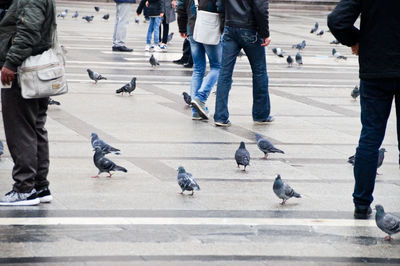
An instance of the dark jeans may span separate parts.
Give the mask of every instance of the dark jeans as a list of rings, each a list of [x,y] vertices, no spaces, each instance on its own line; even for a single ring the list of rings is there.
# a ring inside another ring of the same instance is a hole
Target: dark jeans
[[[164,15],[161,25],[160,23],[160,28],[159,32],[160,32],[159,38],[159,42],[161,42],[165,44],[167,44],[169,31],[169,24],[167,23],[166,22],[165,16]],[[161,27],[163,27],[163,31],[161,31]]]
[[[27,100],[22,98],[17,82],[14,82],[11,89],[1,89],[2,114],[7,144],[13,160],[14,164],[12,172],[12,176],[15,182],[12,190],[23,193],[30,192],[34,187],[38,190],[48,187],[49,183],[47,178],[49,167],[49,153],[47,131],[44,126],[46,121],[46,114],[48,103],[48,98],[32,99]]]
[[[238,53],[243,48],[251,65],[253,82],[253,101],[252,116],[254,121],[261,121],[267,119],[270,113],[270,102],[268,88],[268,78],[266,66],[265,49],[261,46],[262,40],[258,35],[256,30],[252,30],[239,28],[235,28],[226,26],[224,30],[222,47],[222,63],[218,83],[216,97],[216,104],[214,118],[215,122],[225,122],[229,119],[228,104],[228,98],[232,83],[232,76],[234,67]]]
[[[372,195],[374,188],[377,168],[379,149],[384,138],[388,118],[390,114],[393,98],[396,97],[396,109],[400,108],[400,79],[377,79],[375,80],[361,80],[360,85],[360,96],[362,129],[356,153],[354,169],[355,185],[353,196],[353,200],[355,205],[362,208],[366,208],[372,203],[373,199]]]

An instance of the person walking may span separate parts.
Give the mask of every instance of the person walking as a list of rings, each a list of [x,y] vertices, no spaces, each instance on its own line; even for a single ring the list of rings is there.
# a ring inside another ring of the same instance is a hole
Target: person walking
[[[193,66],[193,61],[191,53],[190,44],[188,38],[185,38],[183,44],[182,50],[182,54],[181,58],[173,61],[173,63],[180,65],[182,65],[186,68],[192,68]]]
[[[42,202],[50,202],[52,198],[47,177],[49,170],[49,152],[47,132],[45,128],[46,115],[49,98],[27,99],[22,98],[16,75],[17,69],[25,59],[32,55],[38,55],[49,49],[52,45],[53,39],[53,34],[56,30],[55,5],[54,0],[31,1],[27,0],[8,0],[9,6],[7,13],[0,22],[0,42],[1,96],[2,114],[6,140],[14,165],[12,172],[14,183],[12,190],[0,199],[0,206],[7,205],[36,205]]]
[[[214,45],[203,44],[193,39],[194,26],[196,21],[196,11],[195,2],[192,0],[178,0],[178,20],[179,32],[183,38],[189,38],[192,57],[193,59],[194,65],[191,84],[192,110],[193,110],[192,119],[195,120],[208,119],[208,109],[206,106],[206,102],[210,93],[218,78],[221,65],[222,54],[221,43]],[[222,13],[223,9],[222,0],[200,0],[199,3],[198,10],[203,10],[215,13]],[[209,60],[210,70],[206,76],[206,54]]]
[[[216,98],[216,103],[214,116],[215,126],[230,126],[228,107],[228,98],[232,83],[232,76],[237,56],[242,48],[244,50],[251,65],[253,82],[253,102],[252,113],[253,121],[257,124],[266,124],[273,121],[273,117],[270,116],[270,102],[268,88],[268,80],[266,64],[265,46],[270,45],[269,18],[269,4],[268,0],[254,0],[252,1],[240,0],[225,1],[225,25],[223,37],[222,54],[223,59],[217,87]]]
[[[160,25],[160,38],[159,36],[160,42],[160,47],[163,52],[167,52],[167,47],[169,31],[169,24],[175,21],[176,19],[175,11],[176,5],[176,0],[162,0],[163,2],[163,9],[164,15],[162,21]],[[162,32],[161,28],[163,28]]]
[[[135,0],[114,0],[116,3],[116,16],[114,30],[112,51],[127,52],[132,52],[133,49],[126,47],[127,26],[128,27],[132,3],[135,3]]]
[[[147,7],[147,13],[150,18],[150,21],[147,34],[146,42],[145,51],[154,51],[158,52],[162,51],[159,45],[159,29],[162,17],[164,16],[162,4],[163,4],[163,0],[141,0],[136,12],[139,17],[142,11],[145,6]],[[151,39],[154,32],[154,43],[155,44],[151,45]]]
[[[341,0],[328,17],[328,27],[339,42],[347,46],[351,47],[352,53],[359,56],[360,97],[362,129],[355,157],[354,171],[355,185],[353,195],[353,201],[355,206],[354,215],[355,219],[367,219],[372,212],[370,206],[372,202],[378,161],[378,151],[384,138],[387,122],[394,96],[396,100],[396,109],[399,109],[400,86],[400,17],[398,13],[400,2],[396,0],[375,1],[371,0]],[[354,26],[355,21],[361,14],[361,23],[359,29]]]

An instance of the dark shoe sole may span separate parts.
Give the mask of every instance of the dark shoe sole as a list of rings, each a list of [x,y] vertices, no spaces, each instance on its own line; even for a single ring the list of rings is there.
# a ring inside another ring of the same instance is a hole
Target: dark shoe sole
[[[192,100],[191,103],[192,105],[196,110],[200,116],[204,119],[208,119],[208,116],[206,112],[205,113],[205,109],[204,111],[195,100]]]

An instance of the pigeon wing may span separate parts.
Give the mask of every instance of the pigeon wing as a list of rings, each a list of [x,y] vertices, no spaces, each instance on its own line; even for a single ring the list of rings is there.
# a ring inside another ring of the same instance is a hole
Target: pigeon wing
[[[400,232],[400,218],[397,217],[389,213],[386,213],[382,219],[381,222],[382,227],[386,230],[385,232],[393,234],[394,233]]]

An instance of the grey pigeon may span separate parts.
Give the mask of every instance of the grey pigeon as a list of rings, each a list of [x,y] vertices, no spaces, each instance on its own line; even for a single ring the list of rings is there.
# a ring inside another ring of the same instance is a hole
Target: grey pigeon
[[[239,147],[236,151],[235,154],[235,159],[238,167],[239,169],[240,165],[243,165],[244,167],[243,171],[246,171],[246,166],[248,166],[250,161],[250,155],[248,151],[245,146],[245,144],[244,142],[240,142],[240,146]]]
[[[389,213],[385,213],[383,206],[379,205],[375,206],[376,211],[375,222],[376,220],[376,225],[383,231],[388,234],[384,239],[388,241],[391,241],[392,239],[391,235],[395,234],[400,232],[400,218]]]
[[[1,140],[0,141],[0,158],[4,153],[4,146]]]
[[[99,12],[100,11],[100,7],[96,6],[94,8],[96,12]]]
[[[294,61],[292,57],[290,55],[288,56],[286,61],[287,61],[289,67],[291,67],[292,66]]]
[[[322,36],[324,34],[324,30],[321,29],[317,34],[317,36]]]
[[[135,23],[137,24],[141,23],[140,22],[139,18],[135,18]]]
[[[97,134],[95,133],[91,133],[91,144],[94,150],[97,147],[99,147],[103,153],[104,154],[113,153],[117,155],[121,154],[120,153],[120,150],[111,146],[99,138]]]
[[[128,171],[125,168],[117,165],[113,162],[104,156],[102,149],[98,146],[95,147],[95,152],[93,158],[94,163],[95,165],[99,170],[98,175],[92,177],[94,178],[98,178],[101,173],[105,172],[109,174],[108,178],[112,176],[111,171],[121,171],[126,173]]]
[[[279,57],[284,57],[283,53],[284,53],[282,49],[278,47],[279,48],[272,48],[273,53]]]
[[[258,148],[266,155],[262,158],[266,159],[268,157],[268,153],[280,153],[284,154],[284,152],[282,150],[275,148],[273,144],[268,140],[262,137],[261,135],[257,134],[256,135],[257,144]]]
[[[192,105],[191,102],[192,101],[191,97],[188,93],[184,92],[183,93],[182,92],[183,98],[186,104],[190,106]]]
[[[336,39],[332,41],[331,40],[330,44],[336,44],[336,45],[341,43]]]
[[[191,174],[185,171],[184,167],[180,166],[178,169],[178,173],[177,178],[178,183],[182,190],[181,194],[183,195],[183,192],[186,191],[192,191],[192,195],[194,194],[194,190],[200,190],[200,188],[199,186]]]
[[[300,53],[297,53],[295,57],[296,62],[298,65],[302,65],[303,64],[302,57]]]
[[[84,19],[88,22],[94,21],[93,20],[94,16],[85,16],[81,18]]]
[[[301,195],[296,192],[287,184],[282,180],[280,175],[278,174],[273,184],[273,190],[277,197],[283,200],[281,204],[282,205],[284,205],[288,199],[292,198],[293,197],[297,198],[301,198]]]
[[[108,20],[110,18],[110,14],[109,13],[105,14],[102,18],[105,20]]]
[[[168,34],[167,39],[167,43],[171,42],[173,38],[174,34],[174,32],[170,32],[172,33]]]
[[[294,45],[291,47],[299,50],[303,50],[306,46],[306,42],[304,39],[302,42]]]
[[[332,50],[332,54],[335,58],[339,60],[340,59],[347,60],[347,57],[346,57],[342,55],[338,52],[337,51],[334,47]]]
[[[352,91],[351,94],[351,96],[355,101],[356,99],[360,94],[360,91],[358,86],[356,85]]]
[[[67,16],[68,12],[67,8],[66,10],[62,11],[61,13],[56,16],[58,17],[62,17],[63,19]]]
[[[311,29],[310,33],[314,33],[318,30],[319,26],[319,23],[317,22],[315,22],[315,24],[313,28]]]
[[[154,68],[158,65],[160,65],[156,58],[155,58],[153,54],[152,54],[149,60],[150,63],[153,68]]]
[[[79,15],[78,11],[74,11],[76,12],[73,14],[72,18],[76,18],[80,16]]]
[[[92,69],[87,69],[88,74],[90,79],[94,80],[96,85],[98,80],[103,80],[101,79],[107,80],[107,78],[102,76],[102,75],[98,73],[91,70]]]
[[[382,166],[384,159],[384,154],[386,151],[386,149],[385,148],[381,148],[380,150],[379,148],[379,154],[378,159],[377,168],[380,168]],[[353,165],[354,167],[355,161],[355,155],[353,155],[349,157],[347,162]],[[378,172],[377,175],[380,175]]]
[[[122,95],[125,93],[129,93],[130,96],[131,94],[135,89],[136,87],[136,77],[133,77],[131,81],[128,83],[124,85],[124,86],[117,90],[116,91],[117,94],[122,93]]]
[[[49,105],[59,105],[57,106],[61,105],[60,102],[57,101],[49,97],[48,104]]]

